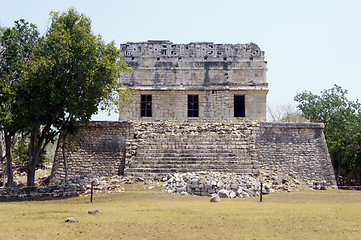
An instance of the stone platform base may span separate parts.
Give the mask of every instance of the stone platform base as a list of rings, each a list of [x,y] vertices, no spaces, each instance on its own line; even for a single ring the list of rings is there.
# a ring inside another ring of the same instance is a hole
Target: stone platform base
[[[331,162],[323,133],[323,125],[312,123],[278,123],[256,122],[170,122],[166,121],[152,122],[91,122],[88,127],[82,127],[76,137],[71,140],[72,144],[66,147],[69,167],[69,177],[91,174],[95,176],[108,176],[119,175],[152,177],[169,173],[196,172],[208,171],[234,173],[258,177],[260,168],[288,174],[296,178],[308,181],[326,182],[330,186],[335,186],[336,183]],[[61,181],[65,176],[64,165],[61,150],[62,142],[60,142],[55,159],[51,179],[52,183]]]

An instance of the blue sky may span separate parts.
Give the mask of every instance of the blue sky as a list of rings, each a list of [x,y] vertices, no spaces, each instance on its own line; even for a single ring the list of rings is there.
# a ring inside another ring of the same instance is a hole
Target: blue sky
[[[217,1],[213,0],[184,0],[180,1],[152,0],[122,0],[118,1],[106,0],[99,1],[87,0],[71,1],[67,0],[57,1],[45,0],[21,1],[8,1],[0,0],[0,26],[12,26],[14,21],[22,18],[37,25],[41,33],[45,32],[49,24],[49,11],[65,11],[71,7],[91,18],[94,33],[102,35],[106,42],[114,40],[118,44],[130,41],[145,41],[151,39],[166,39],[176,43],[187,43],[197,41],[211,41],[217,43],[244,43],[253,42],[259,45],[265,53],[268,69],[267,77],[269,85],[268,104],[273,107],[290,103],[295,105],[292,98],[298,93],[307,90],[318,93],[322,90],[330,88],[336,83],[349,91],[349,98],[353,100],[361,99],[361,33],[360,29],[361,21],[361,0],[312,0],[295,1],[277,0],[273,1],[267,0],[240,0],[236,1],[228,0]],[[100,114],[92,119],[107,119],[116,120],[117,116],[113,113],[109,118],[104,114]]]

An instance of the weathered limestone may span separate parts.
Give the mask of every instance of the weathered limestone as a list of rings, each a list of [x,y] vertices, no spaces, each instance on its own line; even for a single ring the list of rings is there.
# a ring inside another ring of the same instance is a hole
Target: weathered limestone
[[[91,174],[95,176],[103,176],[124,175],[138,177],[158,177],[172,173],[201,172],[205,171],[231,173],[258,177],[260,168],[288,174],[296,178],[307,181],[324,182],[328,186],[336,186],[335,179],[322,130],[324,125],[307,123],[303,124],[293,123],[288,124],[255,122],[172,122],[160,121],[156,122],[94,122],[80,130],[78,135],[73,141],[72,147],[67,147],[67,153],[69,169],[69,177]],[[64,178],[64,166],[60,148],[57,149],[52,175],[51,182],[58,182]]]
[[[310,180],[320,182],[323,180],[332,185],[336,185],[335,178],[331,161],[328,151],[323,132],[324,124],[314,123],[273,123],[261,122],[259,130],[257,134],[256,146],[258,155],[258,159],[260,167],[266,169],[288,174],[296,178]]]
[[[66,218],[65,221],[66,222],[71,222],[69,223],[75,222],[79,222],[79,220],[78,219],[73,217],[68,217],[70,218]]]
[[[136,154],[131,156],[127,154],[124,173],[128,175],[136,176],[141,175],[151,176],[173,172],[186,172],[209,171],[227,172],[230,171],[246,175],[258,176],[258,169],[257,154],[255,150],[256,139],[256,135],[251,133],[257,129],[258,124],[253,122],[231,123],[196,123],[157,122],[149,123],[137,122],[135,125],[135,139],[133,143],[133,150],[136,149]]]
[[[130,42],[121,45],[124,59],[133,70],[121,78],[125,87],[132,87],[134,91],[134,108],[125,109],[125,114],[120,115],[119,120],[134,120],[134,122],[93,122],[87,127],[82,127],[71,146],[66,146],[69,172],[69,178],[91,174],[96,177],[104,176],[123,175],[144,179],[142,177],[161,178],[171,173],[206,172],[214,172],[240,175],[255,179],[259,178],[260,168],[288,174],[301,180],[317,182],[329,186],[336,186],[334,174],[324,137],[322,124],[276,123],[259,122],[266,120],[266,97],[268,90],[266,79],[267,64],[264,60],[264,53],[255,43],[243,44],[214,44],[210,42],[175,44],[169,41],[149,41],[145,42]],[[241,192],[239,183],[231,183],[228,190],[221,187],[197,187],[191,191],[201,195],[213,194],[217,190],[226,190],[218,192],[220,197],[253,196],[257,192],[253,186],[252,192]],[[58,182],[64,179],[65,172],[60,143],[54,163],[51,182]],[[181,194],[190,193],[185,185],[175,190]],[[266,183],[263,191],[267,192],[272,189]]]
[[[123,174],[126,142],[134,134],[132,124],[125,122],[92,122],[87,126],[83,127],[72,141],[71,145],[66,144],[66,155],[68,159],[69,178],[77,176],[89,175],[90,174],[94,175],[95,177],[119,175]],[[51,176],[51,183],[59,182],[65,178],[65,171],[62,151],[61,151],[63,142],[60,140],[56,153]]]
[[[184,44],[175,44],[169,41],[149,41],[145,42],[130,42],[121,45],[124,59],[133,71],[124,75],[121,80],[125,87],[132,87],[134,91],[134,107],[127,109],[125,113],[120,115],[119,120],[179,120],[183,121],[188,120],[196,121],[201,120],[232,120],[242,118],[253,120],[266,120],[266,96],[268,92],[268,84],[266,80],[267,69],[263,51],[255,43],[241,44],[215,44],[211,42],[204,42]],[[188,116],[188,95],[195,95],[199,96],[198,116],[194,117]],[[150,117],[141,115],[141,95],[152,95],[150,107],[152,113]],[[234,96],[244,96],[244,104],[245,116],[235,116],[234,110],[236,106]]]
[[[220,202],[220,198],[218,194],[212,194],[211,197],[210,202]]]

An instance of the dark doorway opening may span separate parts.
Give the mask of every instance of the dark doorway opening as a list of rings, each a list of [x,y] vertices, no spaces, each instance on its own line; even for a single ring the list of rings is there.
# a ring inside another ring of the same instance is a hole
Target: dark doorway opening
[[[188,117],[199,117],[199,102],[198,95],[188,95]]]
[[[234,117],[245,117],[245,96],[243,95],[235,95],[234,98]]]
[[[152,117],[152,95],[141,95],[141,117]]]

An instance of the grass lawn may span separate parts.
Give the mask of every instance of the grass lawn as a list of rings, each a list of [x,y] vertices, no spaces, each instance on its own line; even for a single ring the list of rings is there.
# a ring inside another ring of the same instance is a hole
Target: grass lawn
[[[89,197],[82,197],[44,201],[0,202],[0,239],[151,239],[300,239],[361,239],[361,191],[334,190],[322,191],[304,191],[289,193],[280,193],[264,196],[264,203],[259,203],[259,198],[243,199],[222,199],[220,203],[210,203],[207,197],[182,196],[165,193],[156,189],[146,190],[140,185],[125,185],[126,191],[122,193],[111,194],[103,193],[95,194],[94,203],[90,203]],[[91,209],[100,209],[101,214],[91,216],[86,212]],[[69,217],[74,217],[78,219],[79,223],[65,223],[64,220]]]

